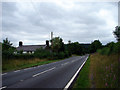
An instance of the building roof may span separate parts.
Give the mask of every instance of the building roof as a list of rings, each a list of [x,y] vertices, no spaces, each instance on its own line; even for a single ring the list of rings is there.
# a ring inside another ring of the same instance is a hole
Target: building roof
[[[17,50],[20,51],[20,50],[27,51],[37,51],[35,50],[41,48],[45,49],[46,47],[46,45],[25,45],[17,47]]]

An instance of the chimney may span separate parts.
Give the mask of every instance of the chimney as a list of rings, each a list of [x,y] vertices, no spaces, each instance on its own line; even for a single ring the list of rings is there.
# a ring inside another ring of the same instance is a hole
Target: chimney
[[[47,39],[46,42],[47,47],[49,47],[49,41]]]
[[[19,41],[19,47],[22,46],[23,42],[22,44],[22,41]]]

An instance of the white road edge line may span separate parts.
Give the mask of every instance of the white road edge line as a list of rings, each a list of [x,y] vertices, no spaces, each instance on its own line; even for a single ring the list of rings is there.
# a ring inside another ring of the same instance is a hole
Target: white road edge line
[[[24,80],[19,80],[22,82]]]
[[[53,67],[53,68],[46,70],[42,72],[36,74],[31,77],[35,77],[39,75],[52,70],[56,68],[57,67]]]
[[[77,71],[72,78],[64,88],[63,90],[67,90],[77,75],[85,63],[87,61],[88,57],[86,59]]]
[[[6,88],[8,86],[3,86],[5,87],[1,87],[0,90]]]
[[[2,75],[6,75],[8,73],[2,73],[4,74],[0,74]]]

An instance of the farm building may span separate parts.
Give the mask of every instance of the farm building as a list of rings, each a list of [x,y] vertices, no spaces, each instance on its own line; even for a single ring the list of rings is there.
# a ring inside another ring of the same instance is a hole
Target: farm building
[[[49,48],[49,42],[50,41],[46,40],[46,44],[44,45],[23,45],[23,42],[21,41],[19,42],[19,46],[16,48],[18,52],[19,51],[23,51],[23,53],[33,53],[37,50],[35,49],[43,48],[44,49]]]

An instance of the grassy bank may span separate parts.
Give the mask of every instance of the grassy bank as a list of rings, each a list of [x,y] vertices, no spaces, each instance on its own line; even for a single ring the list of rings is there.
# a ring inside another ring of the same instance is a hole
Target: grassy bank
[[[118,88],[119,84],[118,86],[119,83],[118,82],[118,59],[119,57],[118,56],[120,55],[116,54],[107,55],[103,55],[96,53],[95,54],[91,54],[89,58],[82,69],[73,87],[73,89],[78,88]]]
[[[112,54],[108,56],[106,55],[101,55],[97,53],[92,55],[91,54],[90,61],[90,80],[91,84],[90,86],[94,88],[117,88],[118,86],[118,55]]]
[[[74,83],[73,89],[78,88],[89,88],[90,86],[89,75],[90,63],[90,59],[88,57],[88,59],[80,72],[80,73],[77,79],[75,85]]]
[[[6,60],[2,61],[2,72],[6,72],[15,70],[22,69],[26,68],[40,65],[45,64],[46,64],[50,63],[55,62],[60,60],[54,60],[40,59],[31,59],[29,60],[30,59],[26,60],[22,59],[24,60],[20,59],[22,60],[18,60],[12,59],[14,60]]]

